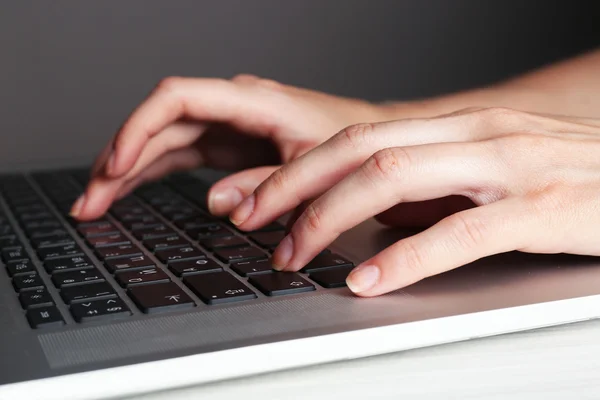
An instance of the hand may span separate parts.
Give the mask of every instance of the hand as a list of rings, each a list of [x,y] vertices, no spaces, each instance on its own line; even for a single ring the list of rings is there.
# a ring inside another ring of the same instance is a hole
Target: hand
[[[537,253],[568,253],[600,256],[600,120],[539,115],[498,108],[486,109],[471,109],[431,119],[409,120],[350,126],[321,145],[277,170],[232,212],[231,220],[243,230],[254,230],[311,198],[315,199],[297,219],[273,255],[273,263],[278,270],[297,271],[342,233],[370,217],[392,208],[387,214],[388,220],[411,225],[413,214],[418,218],[428,212],[441,220],[427,230],[394,244],[355,268],[348,278],[348,287],[360,296],[375,296],[403,287],[422,279],[466,264],[485,256],[515,250]],[[411,214],[402,213],[402,206],[411,207]],[[461,196],[466,202],[456,202],[457,196]]]
[[[261,182],[277,168],[276,164],[294,159],[324,141],[345,126],[362,121],[378,121],[386,119],[384,108],[361,101],[343,98],[289,86],[247,75],[242,75],[230,80],[182,78],[168,78],[162,81],[146,100],[136,109],[113,139],[100,154],[93,167],[92,178],[85,194],[73,206],[72,215],[83,220],[96,218],[104,214],[114,199],[125,195],[143,182],[156,179],[173,171],[193,168],[202,164],[220,168],[245,168],[263,165],[230,176],[215,184],[209,194],[209,207],[214,214],[226,215]]]

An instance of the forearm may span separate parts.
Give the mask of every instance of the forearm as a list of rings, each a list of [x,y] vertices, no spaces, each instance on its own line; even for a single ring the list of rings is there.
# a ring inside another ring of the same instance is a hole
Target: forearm
[[[394,118],[405,117],[417,118],[443,114],[470,107],[507,107],[532,112],[600,118],[600,50],[596,50],[580,56],[557,63],[492,86],[457,93],[423,100],[399,103],[393,103],[386,105],[390,113]]]

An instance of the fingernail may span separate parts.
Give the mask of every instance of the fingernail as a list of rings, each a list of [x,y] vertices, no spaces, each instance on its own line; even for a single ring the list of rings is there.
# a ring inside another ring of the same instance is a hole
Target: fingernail
[[[85,200],[85,195],[81,195],[76,201],[73,205],[70,212],[70,216],[74,217],[78,217],[80,213],[83,208]]]
[[[292,258],[294,250],[294,245],[292,235],[290,234],[285,237],[280,243],[275,251],[273,255],[272,261],[274,269],[280,271],[284,269]]]
[[[378,283],[380,276],[380,270],[377,266],[371,265],[366,265],[362,266],[359,266],[352,271],[348,277],[346,282],[351,291],[357,293],[363,292],[372,288]]]
[[[241,203],[233,212],[230,217],[232,223],[237,226],[243,223],[249,218],[252,213],[254,209],[255,201],[255,197],[254,193],[248,197],[244,200]]]
[[[115,168],[115,154],[113,151],[110,155],[106,165],[106,172],[109,176],[110,175],[114,172]]]
[[[230,187],[220,191],[210,192],[208,200],[208,206],[209,210],[212,214],[223,213],[232,210],[240,204],[243,200],[243,196],[240,190],[234,187]]]

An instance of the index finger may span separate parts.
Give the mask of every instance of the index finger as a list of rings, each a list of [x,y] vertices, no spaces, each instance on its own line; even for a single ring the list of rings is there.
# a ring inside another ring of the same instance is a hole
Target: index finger
[[[258,135],[262,132],[256,121],[266,120],[259,114],[268,107],[258,107],[260,94],[248,86],[243,86],[224,79],[186,78],[171,77],[163,80],[152,93],[131,115],[115,137],[113,149],[106,167],[106,174],[110,177],[119,177],[126,173],[132,168],[148,140],[160,132],[170,124],[182,118],[188,118],[210,122],[227,122],[242,129],[250,127],[251,132]]]

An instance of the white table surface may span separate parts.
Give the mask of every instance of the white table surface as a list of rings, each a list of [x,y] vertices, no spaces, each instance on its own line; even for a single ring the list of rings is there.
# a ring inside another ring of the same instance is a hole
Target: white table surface
[[[275,399],[508,399],[600,399],[600,320],[492,337],[343,362],[334,363],[243,378],[135,397],[136,400],[177,399],[245,400],[252,399],[270,400]]]

